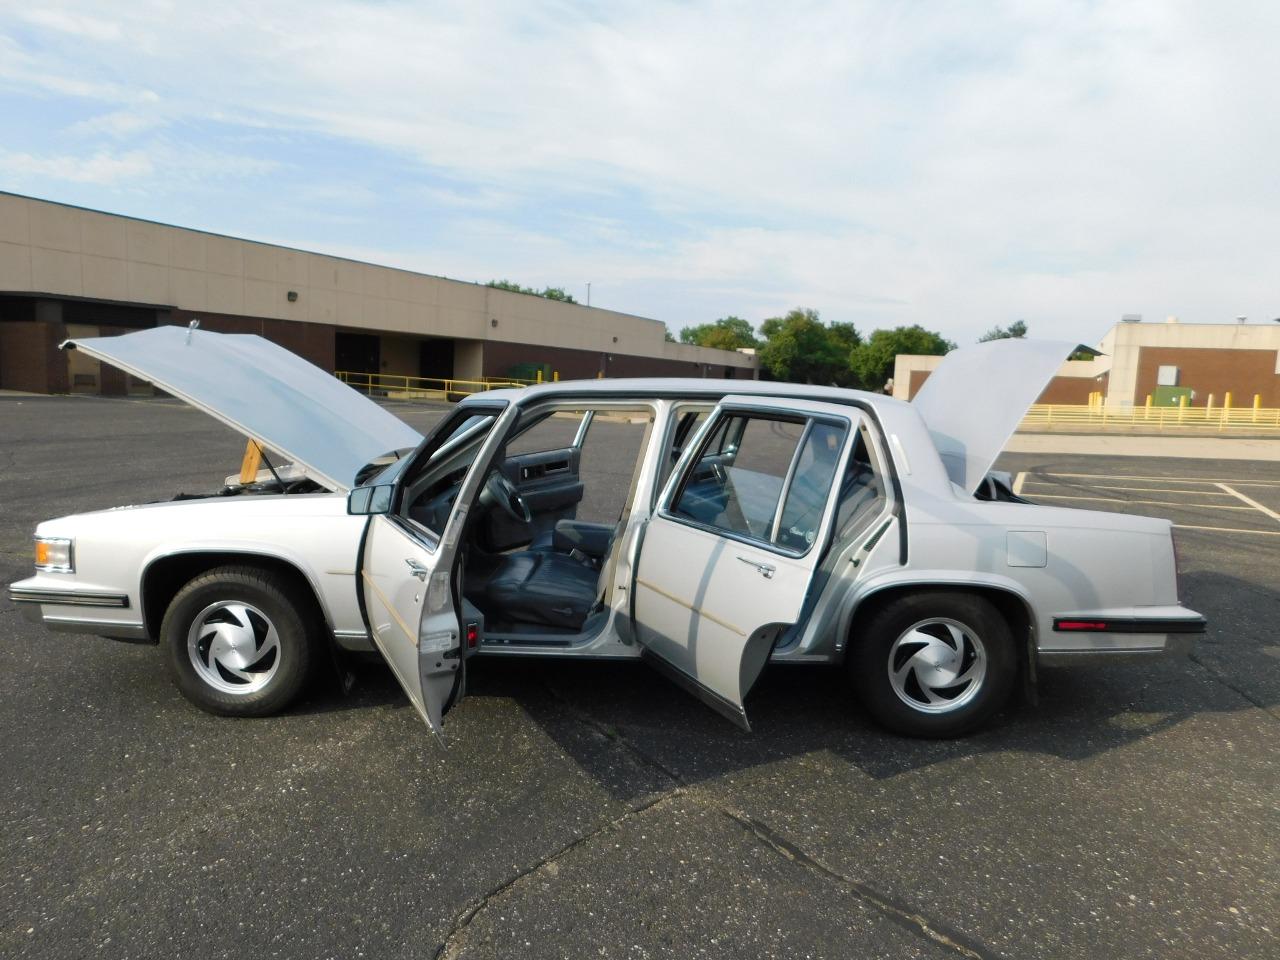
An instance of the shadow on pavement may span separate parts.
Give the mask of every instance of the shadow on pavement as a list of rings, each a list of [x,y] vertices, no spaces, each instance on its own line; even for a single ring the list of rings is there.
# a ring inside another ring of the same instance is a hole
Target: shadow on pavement
[[[1160,733],[1196,715],[1280,707],[1280,681],[1262,698],[1250,695],[1200,657],[1256,660],[1258,634],[1215,627],[1211,618],[1210,633],[1198,643],[1191,659],[1183,657],[1124,663],[1096,663],[1041,671],[1038,706],[1016,700],[987,728],[966,738],[946,741],[915,740],[892,735],[877,727],[852,697],[840,668],[775,666],[767,670],[746,702],[754,730],[745,734],[642,664],[479,658],[471,660],[468,699],[446,717],[446,726],[467,724],[485,711],[475,706],[486,699],[512,702],[590,776],[620,799],[631,800],[631,779],[617,777],[617,752],[603,751],[583,738],[584,722],[686,785],[758,775],[777,762],[820,752],[839,757],[873,779],[889,778],[934,764],[982,754],[1015,752],[1072,760],[1088,759]],[[353,709],[400,700],[403,696],[387,671],[373,665],[362,669],[353,695],[320,697],[303,710]],[[1202,577],[1195,592],[1233,597],[1246,585],[1259,611],[1280,611],[1280,593],[1217,574]]]

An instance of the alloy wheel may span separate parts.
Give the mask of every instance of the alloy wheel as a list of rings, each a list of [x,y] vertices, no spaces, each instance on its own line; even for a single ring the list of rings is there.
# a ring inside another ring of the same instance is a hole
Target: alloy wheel
[[[249,695],[263,689],[277,673],[281,658],[281,647],[279,635],[273,623],[259,608],[241,601],[225,600],[210,604],[196,616],[188,633],[188,654],[197,674],[203,682],[224,693],[235,695]]]
[[[903,632],[890,647],[887,664],[888,676],[894,693],[912,709],[927,713],[940,714],[958,710],[977,696],[986,675],[988,660],[986,650],[979,636],[970,628],[958,621],[946,618],[931,618],[916,623]]]

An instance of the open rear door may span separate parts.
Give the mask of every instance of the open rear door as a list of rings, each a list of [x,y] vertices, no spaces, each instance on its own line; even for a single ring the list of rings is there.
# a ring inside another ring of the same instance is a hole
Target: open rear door
[[[798,619],[828,536],[838,488],[861,414],[845,405],[729,396],[718,406],[672,476],[657,511],[645,528],[633,587],[635,635],[651,663],[744,729],[749,729],[743,701],[764,666],[779,635]]]

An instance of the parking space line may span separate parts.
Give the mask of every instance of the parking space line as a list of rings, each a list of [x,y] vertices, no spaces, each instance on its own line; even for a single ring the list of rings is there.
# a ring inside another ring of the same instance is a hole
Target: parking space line
[[[1027,471],[1022,471],[1017,474],[1013,484],[1012,491],[1015,496],[1020,496],[1027,477]]]
[[[1092,484],[1089,486],[1096,489],[1137,492],[1161,492],[1171,495],[1204,495],[1222,497],[1232,496],[1230,494],[1217,491],[1201,490],[1163,490],[1156,486],[1138,487],[1119,485]],[[1053,486],[1065,486],[1065,484],[1041,480],[1030,480],[1026,481],[1032,485]]]
[[[1093,502],[1173,506],[1177,508],[1209,509],[1252,512],[1253,507],[1216,504],[1185,503],[1173,501],[1077,496],[1045,494],[1031,494],[1036,499],[1054,499],[1076,501]]]
[[[1280,536],[1280,531],[1245,528],[1238,528],[1192,525],[1176,524],[1171,525],[1176,529],[1181,529],[1205,531],[1250,534],[1273,536]]]
[[[1090,474],[1080,473],[1042,473],[1036,475],[1042,477],[1059,477],[1093,479],[1135,480],[1161,481],[1166,483],[1189,484],[1201,484],[1232,483],[1238,486],[1280,486],[1280,480],[1246,480],[1234,478],[1184,478],[1123,475]]]
[[[1236,497],[1245,503],[1260,511],[1275,521],[1280,522],[1280,514],[1234,489],[1225,483],[1215,483],[1219,488]]]

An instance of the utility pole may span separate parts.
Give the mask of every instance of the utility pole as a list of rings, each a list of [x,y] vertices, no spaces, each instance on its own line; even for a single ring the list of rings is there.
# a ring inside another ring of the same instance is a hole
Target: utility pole
[[[587,280],[586,285],[586,306],[590,307],[591,299],[591,282]]]

